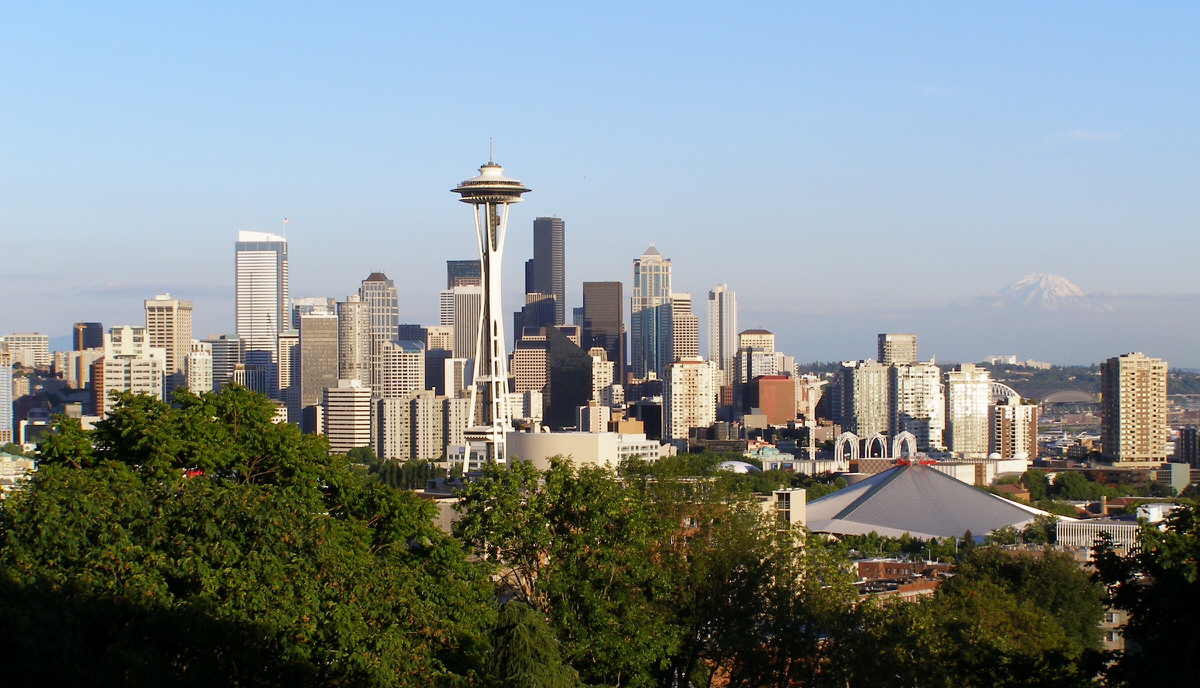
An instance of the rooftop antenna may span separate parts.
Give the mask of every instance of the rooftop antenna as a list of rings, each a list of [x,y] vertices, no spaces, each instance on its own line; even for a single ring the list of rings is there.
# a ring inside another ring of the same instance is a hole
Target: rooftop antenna
[[[285,242],[287,239],[287,229],[289,224],[289,220],[286,216],[282,221],[283,227],[283,235]]]
[[[493,139],[489,136],[489,164],[494,164],[493,143]]]

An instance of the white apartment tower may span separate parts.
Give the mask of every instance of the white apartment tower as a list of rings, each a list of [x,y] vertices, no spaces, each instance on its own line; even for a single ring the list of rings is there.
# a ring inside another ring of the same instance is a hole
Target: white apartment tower
[[[194,393],[199,394],[213,391],[213,361],[211,343],[193,340],[186,355],[184,365],[187,388]]]
[[[731,384],[733,379],[733,361],[737,348],[737,308],[735,292],[728,290],[727,285],[722,284],[714,287],[708,294],[707,347],[706,358],[718,364],[720,375],[720,384],[723,386]]]
[[[915,436],[918,452],[938,451],[942,448],[945,422],[945,405],[940,368],[932,362],[911,364],[897,364],[889,366],[889,404],[890,410],[889,435],[893,437],[902,432],[910,432]]]
[[[164,398],[169,400],[174,390],[186,384],[185,359],[191,349],[192,341],[192,302],[174,299],[168,294],[159,294],[144,302],[147,335],[149,339],[149,346],[164,349],[165,356]]]
[[[338,330],[338,379],[357,379],[365,386],[373,386],[373,361],[378,352],[378,348],[372,338],[372,316],[369,303],[352,293],[345,301],[337,303]]]
[[[668,366],[664,389],[663,411],[664,415],[663,426],[664,439],[677,440],[687,440],[690,427],[707,427],[716,422],[716,402],[719,389],[716,384],[717,368],[715,363],[696,356],[674,362]]]
[[[872,360],[844,362],[840,372],[841,400],[842,404],[841,415],[843,426],[860,437],[868,437],[877,433],[886,434],[889,429],[889,367]]]
[[[989,444],[988,408],[991,402],[991,381],[989,372],[972,364],[962,364],[956,368],[946,373],[945,397],[946,401],[946,417],[945,442],[949,450],[960,454],[965,458],[985,458],[988,452]]]
[[[98,413],[105,416],[112,407],[112,401],[107,394],[113,391],[128,391],[162,397],[166,354],[164,349],[150,346],[146,328],[133,326],[117,326],[109,329],[104,338],[104,355],[102,369],[104,395]]]

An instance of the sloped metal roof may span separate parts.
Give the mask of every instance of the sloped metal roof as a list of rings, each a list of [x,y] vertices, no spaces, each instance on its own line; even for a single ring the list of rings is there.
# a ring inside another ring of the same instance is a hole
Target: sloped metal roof
[[[1022,527],[1046,512],[987,493],[927,466],[910,465],[896,467],[807,504],[807,526],[811,531],[835,534],[865,534],[873,531],[881,535],[895,537],[905,533],[924,539],[932,537],[958,537],[968,530],[977,537],[1006,526]]]

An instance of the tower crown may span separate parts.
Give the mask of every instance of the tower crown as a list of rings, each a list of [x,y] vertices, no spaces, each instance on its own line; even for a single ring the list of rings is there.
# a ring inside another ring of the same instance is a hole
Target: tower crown
[[[473,178],[462,182],[452,191],[461,195],[460,202],[478,205],[490,203],[514,203],[522,201],[521,194],[531,191],[520,182],[502,175],[503,168],[490,160],[480,168],[480,174]]]

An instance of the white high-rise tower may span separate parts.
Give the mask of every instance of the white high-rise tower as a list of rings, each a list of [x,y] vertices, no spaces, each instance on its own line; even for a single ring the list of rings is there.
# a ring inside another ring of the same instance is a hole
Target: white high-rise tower
[[[720,372],[719,386],[732,384],[733,362],[737,347],[737,339],[738,333],[736,295],[724,283],[716,286],[708,293],[707,352],[707,359],[718,364]]]
[[[278,362],[277,337],[288,327],[288,256],[286,238],[265,232],[239,231],[236,247],[235,272],[236,289],[235,300],[236,331],[242,342],[243,362],[261,365],[267,370],[267,389],[259,390],[273,394],[278,390],[273,368]]]
[[[480,325],[468,429],[465,434],[468,467],[487,460],[505,462],[505,435],[512,427],[512,417],[508,402],[508,385],[501,299],[501,268],[509,205],[521,201],[521,196],[530,190],[519,181],[503,176],[503,168],[490,160],[480,168],[480,175],[461,183],[452,191],[460,195],[460,201],[474,206],[476,234],[481,266],[482,298],[479,321]],[[477,405],[476,398],[481,394],[483,403]],[[480,408],[480,416],[475,418],[476,408]]]

